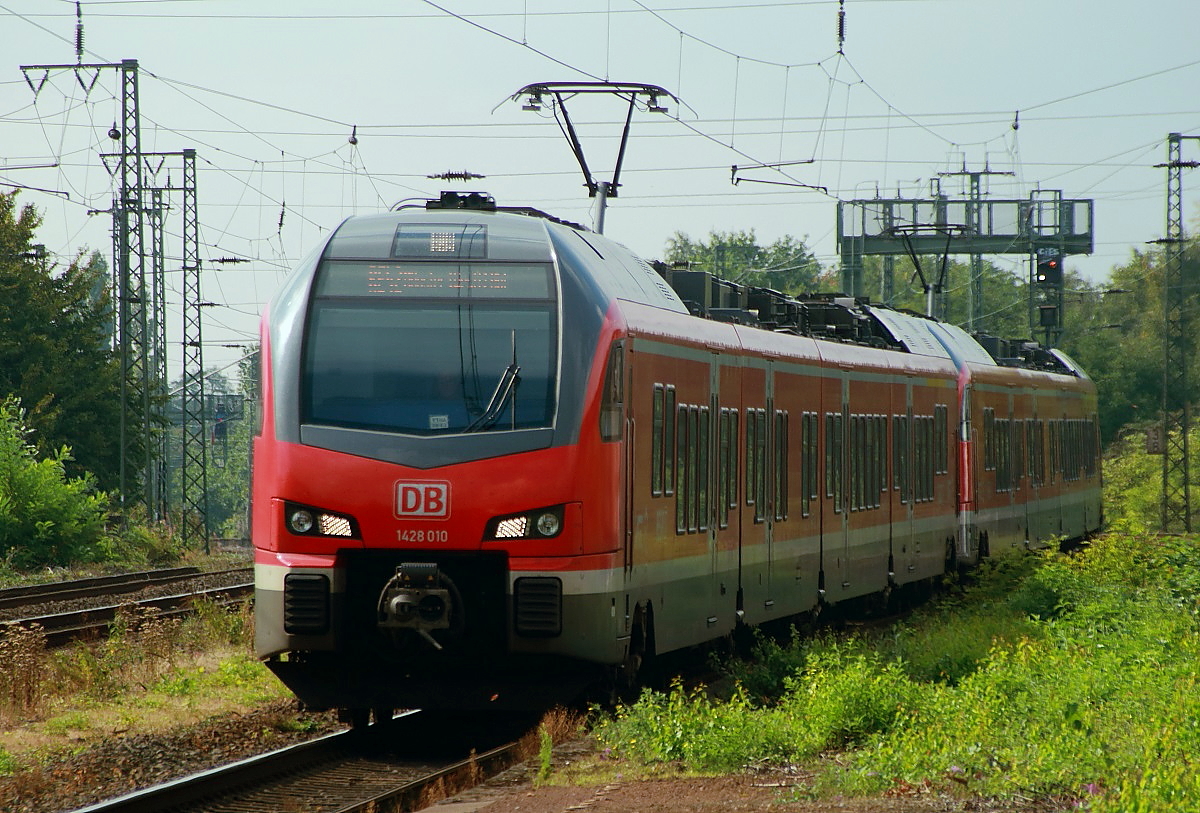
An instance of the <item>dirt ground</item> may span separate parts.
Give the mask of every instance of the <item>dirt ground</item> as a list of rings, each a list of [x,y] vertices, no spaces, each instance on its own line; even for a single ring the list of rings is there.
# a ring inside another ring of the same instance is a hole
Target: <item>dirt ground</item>
[[[592,781],[576,777],[568,779],[574,784],[560,784],[572,776],[572,763],[586,762],[590,749],[586,739],[555,749],[554,776],[549,782],[534,784],[531,773],[537,768],[528,762],[483,785],[425,808],[426,813],[600,813],[969,813],[1053,813],[1072,809],[1070,804],[1050,801],[1000,802],[939,792],[929,787],[903,787],[886,796],[867,798],[835,797],[814,801],[813,773],[795,769],[772,769],[760,772],[705,778],[667,778],[625,780],[617,772],[610,781]]]

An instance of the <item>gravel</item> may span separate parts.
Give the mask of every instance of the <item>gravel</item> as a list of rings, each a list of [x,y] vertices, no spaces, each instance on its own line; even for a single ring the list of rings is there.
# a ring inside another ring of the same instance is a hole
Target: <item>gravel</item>
[[[188,727],[161,732],[130,734],[112,737],[34,769],[0,777],[0,808],[11,813],[57,813],[76,809],[140,789],[321,736],[343,728],[333,712],[318,714],[298,712],[293,701],[281,701],[243,715],[223,715]]]

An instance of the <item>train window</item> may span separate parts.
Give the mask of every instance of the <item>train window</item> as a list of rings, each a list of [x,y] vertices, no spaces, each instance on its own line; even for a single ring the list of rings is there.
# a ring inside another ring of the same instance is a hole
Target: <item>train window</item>
[[[719,412],[717,435],[717,455],[716,468],[717,472],[716,493],[714,499],[717,527],[724,530],[728,525],[729,494],[730,482],[729,452],[731,444],[730,434],[731,422],[731,410],[727,408],[721,408]]]
[[[687,419],[688,441],[686,452],[687,467],[687,487],[684,491],[686,507],[687,532],[691,533],[697,531],[697,511],[700,488],[698,464],[698,452],[703,446],[703,439],[699,433],[698,407],[690,404],[687,408]]]
[[[667,385],[665,389],[665,397],[664,414],[666,421],[663,443],[663,460],[664,464],[663,483],[664,494],[669,495],[675,493],[676,467],[676,456],[674,452],[676,448],[677,417],[676,412],[676,391],[674,386]]]
[[[875,499],[876,508],[880,505],[882,499],[880,495],[888,491],[887,426],[887,415],[877,415],[876,420],[878,459],[877,478],[877,493]]]
[[[745,502],[748,506],[756,504],[757,460],[757,446],[756,441],[757,423],[755,419],[755,410],[747,409],[746,433],[745,438],[746,476],[745,493]]]
[[[675,452],[676,468],[678,475],[679,486],[675,495],[676,515],[676,531],[681,534],[687,532],[687,492],[688,456],[687,452],[689,445],[687,406],[682,404],[677,407],[675,424],[677,428],[675,432],[676,446]]]
[[[624,436],[625,413],[624,406],[625,375],[624,370],[624,340],[617,340],[612,342],[609,349],[600,408],[599,425],[599,433],[602,441],[610,442],[622,440]]]
[[[301,420],[305,423],[419,435],[436,435],[552,426],[557,388],[557,308],[553,301],[529,302],[475,300],[466,309],[460,301],[317,296],[312,303],[304,342],[301,390]]]
[[[908,429],[908,417],[903,415],[893,415],[893,472],[894,486],[900,493],[900,500],[902,504],[908,504],[910,496],[909,490],[911,462],[909,450]]]
[[[996,491],[1001,492],[1012,490],[1012,483],[1011,466],[1012,462],[1011,421],[1007,419],[997,419],[994,423],[994,430],[996,441]]]
[[[816,444],[812,419],[816,416],[806,412],[802,414],[801,425],[801,517],[810,516],[812,493],[814,489],[816,451]]]
[[[766,409],[755,409],[748,417],[754,422],[754,457],[755,461],[753,482],[747,486],[753,488],[754,496],[754,522],[762,522],[766,517],[767,504],[768,428]]]
[[[924,429],[924,439],[926,454],[924,473],[924,497],[926,501],[934,500],[934,482],[936,467],[936,460],[934,448],[935,428],[935,419],[931,416],[927,416],[923,419]]]
[[[1037,472],[1037,439],[1035,434],[1037,422],[1035,419],[1026,419],[1024,423],[1026,457],[1025,462],[1025,472],[1029,479],[1030,485],[1035,487],[1040,485]]]
[[[996,470],[996,447],[995,424],[995,414],[993,408],[988,407],[983,410],[984,434],[984,466],[985,470]]]
[[[1058,422],[1052,419],[1048,424],[1049,466],[1049,481],[1052,485],[1055,482],[1058,465],[1059,456],[1058,441]]]
[[[843,511],[845,495],[844,468],[845,451],[844,440],[844,422],[842,414],[826,413],[826,484],[827,496],[832,500],[834,511],[839,513]]]
[[[665,423],[664,410],[665,394],[663,385],[655,384],[653,390],[652,413],[651,466],[651,496],[661,496],[663,492],[663,471]]]
[[[834,478],[833,451],[834,415],[830,413],[825,413],[825,458],[824,462],[825,480],[825,495],[826,499],[832,499],[834,492],[833,482]]]
[[[729,509],[737,508],[739,473],[738,459],[739,415],[738,410],[730,410],[730,440],[728,451],[729,484],[726,504]]]
[[[901,471],[900,426],[901,416],[893,414],[892,419],[892,469],[891,467],[892,478],[891,487],[895,490],[899,491],[901,486]]]
[[[849,434],[848,442],[849,450],[848,460],[849,500],[849,507],[852,512],[861,509],[861,484],[860,471],[861,451],[860,434],[861,418],[857,415],[849,415]]]
[[[1097,474],[1098,464],[1098,455],[1099,435],[1098,416],[1093,415],[1084,423],[1085,433],[1085,472],[1087,476],[1093,477]]]
[[[1045,421],[1039,419],[1036,423],[1035,435],[1037,444],[1037,476],[1039,485],[1044,484],[1046,480],[1045,432]]]
[[[922,502],[925,497],[924,489],[925,473],[925,468],[927,460],[924,432],[925,426],[925,420],[919,416],[915,416],[911,419],[912,439],[912,502],[917,503]]]
[[[788,516],[788,499],[789,495],[788,480],[788,411],[775,411],[774,457],[774,519],[779,520],[786,520]]]
[[[710,428],[710,408],[702,405],[698,410],[698,421],[696,451],[697,465],[697,503],[696,512],[697,526],[700,531],[707,531],[709,524],[709,484],[710,480],[709,453],[711,441]]]
[[[1014,463],[1013,467],[1014,483],[1014,489],[1019,489],[1024,479],[1026,468],[1025,442],[1026,438],[1022,420],[1013,420],[1013,445]]]
[[[935,428],[934,446],[936,457],[936,471],[939,475],[948,473],[949,452],[948,448],[950,435],[948,421],[948,409],[946,405],[936,405],[934,418]]]
[[[393,239],[391,256],[398,258],[477,259],[487,257],[487,224],[399,224]]]

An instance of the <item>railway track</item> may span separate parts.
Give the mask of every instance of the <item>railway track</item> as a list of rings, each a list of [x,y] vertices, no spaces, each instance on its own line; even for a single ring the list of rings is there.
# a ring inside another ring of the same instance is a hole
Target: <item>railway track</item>
[[[45,635],[47,646],[56,647],[75,641],[102,638],[122,609],[133,606],[155,610],[160,618],[189,614],[197,600],[202,598],[224,606],[246,600],[253,592],[252,570],[248,568],[204,572],[195,567],[170,569],[0,590],[0,607],[8,617],[0,625],[39,626]],[[131,593],[151,593],[155,594],[132,597]],[[197,581],[206,582],[201,586],[193,586]]]
[[[202,571],[197,567],[180,567],[89,578],[0,589],[0,608],[18,607],[34,604],[133,592],[152,585],[170,583],[198,576]]]
[[[418,810],[439,799],[476,785],[528,757],[519,740],[534,725],[534,718],[508,717],[488,720],[486,731],[479,731],[479,721],[460,716],[434,715],[420,711],[405,713],[388,723],[345,731],[136,792],[81,809],[78,813],[148,813],[169,810],[179,813],[240,813],[264,810],[302,810],[311,813],[368,811],[382,813]]]

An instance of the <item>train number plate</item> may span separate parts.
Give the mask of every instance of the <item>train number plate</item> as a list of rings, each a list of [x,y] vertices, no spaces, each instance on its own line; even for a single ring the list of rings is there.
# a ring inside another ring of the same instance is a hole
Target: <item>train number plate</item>
[[[413,518],[440,519],[450,517],[450,483],[446,481],[398,481],[395,485],[395,517],[400,518]]]

